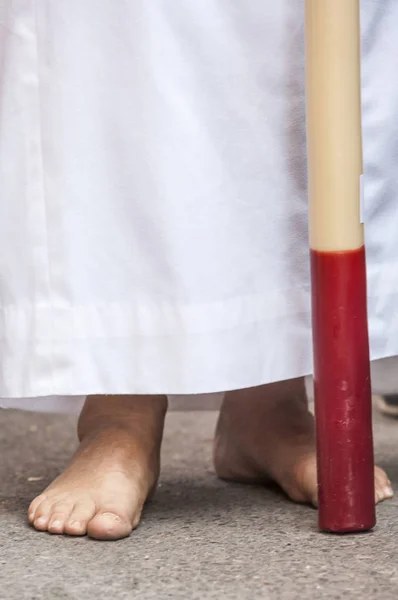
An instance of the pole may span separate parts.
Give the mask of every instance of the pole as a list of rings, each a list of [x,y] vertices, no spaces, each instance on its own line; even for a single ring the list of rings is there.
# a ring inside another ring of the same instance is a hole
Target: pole
[[[319,497],[319,524],[321,530],[338,533],[370,530],[375,524],[374,476],[369,349],[367,317],[366,269],[363,225],[361,221],[362,149],[360,60],[360,19],[359,0],[306,0],[307,119],[309,178],[309,218],[311,261],[315,396]]]

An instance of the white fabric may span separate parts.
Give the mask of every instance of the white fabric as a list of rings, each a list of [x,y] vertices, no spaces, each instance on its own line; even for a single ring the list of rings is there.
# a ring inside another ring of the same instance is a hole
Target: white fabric
[[[255,385],[311,373],[311,350],[306,189],[303,2],[251,0],[100,0],[0,0],[0,397],[15,398],[84,395],[92,393],[203,393]],[[398,354],[398,167],[398,81],[396,77],[398,1],[363,0],[363,105],[370,328],[373,359]],[[23,404],[37,409],[40,401]]]

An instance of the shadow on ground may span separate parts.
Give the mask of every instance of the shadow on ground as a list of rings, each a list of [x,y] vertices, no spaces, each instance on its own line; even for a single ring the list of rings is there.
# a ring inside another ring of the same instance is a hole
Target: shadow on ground
[[[63,468],[76,445],[73,418],[2,411],[0,415],[0,599],[89,599],[129,598],[135,595],[141,599],[252,599],[343,598],[367,600],[398,598],[398,502],[393,500],[378,507],[378,527],[373,533],[359,536],[338,537],[319,534],[316,528],[316,510],[289,503],[277,490],[229,484],[216,480],[211,466],[211,441],[216,415],[211,412],[171,413],[168,418],[163,450],[163,474],[157,496],[147,507],[140,528],[127,540],[106,544],[89,540],[56,537],[32,531],[25,522],[27,505]],[[378,462],[387,469],[398,491],[398,422],[376,417],[375,432]]]

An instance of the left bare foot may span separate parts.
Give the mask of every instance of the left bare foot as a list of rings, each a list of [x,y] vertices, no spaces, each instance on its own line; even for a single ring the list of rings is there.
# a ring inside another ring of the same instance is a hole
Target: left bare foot
[[[155,492],[160,466],[160,449],[167,403],[167,398],[159,396],[98,396],[88,398],[80,416],[78,430],[81,444],[67,469],[38,497],[31,503],[28,516],[30,522],[38,531],[75,536],[85,535],[102,540],[116,540],[127,536],[138,525],[145,501]]]
[[[256,483],[276,482],[293,501],[317,505],[317,481],[314,418],[308,409],[304,380],[301,378],[240,391],[230,392],[225,395],[217,426],[214,445],[214,462],[217,475],[223,479],[241,482]],[[380,467],[375,467],[375,503],[380,502],[393,496],[391,484],[385,472]]]

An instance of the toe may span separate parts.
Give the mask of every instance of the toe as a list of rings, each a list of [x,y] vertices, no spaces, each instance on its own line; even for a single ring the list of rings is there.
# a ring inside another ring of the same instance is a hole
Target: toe
[[[48,524],[48,529],[49,533],[56,534],[64,534],[65,525],[69,518],[73,510],[73,503],[71,502],[69,503],[57,503],[52,506],[51,515]]]
[[[52,514],[53,501],[48,500],[44,500],[36,509],[32,523],[35,528],[40,531],[46,531]]]
[[[46,496],[44,494],[36,497],[31,503],[28,510],[28,519],[31,524],[34,522],[36,515],[38,507],[46,500],[47,500]]]
[[[290,479],[287,478],[285,486],[282,482],[282,486],[289,497],[295,502],[311,504],[317,508],[318,502],[318,492],[317,475],[316,458],[314,454],[304,455],[296,464],[292,471]]]
[[[92,520],[95,514],[95,505],[91,500],[86,502],[81,502],[76,504],[69,518],[65,524],[64,532],[69,535],[77,536],[81,536],[86,535],[87,531],[87,525],[90,520]]]
[[[381,469],[379,467],[375,467],[375,499],[376,503],[382,502],[387,499],[391,499],[393,496],[393,492],[391,483],[388,478],[387,474]]]
[[[129,536],[133,528],[133,525],[130,519],[115,512],[100,512],[95,515],[88,524],[87,528],[87,532],[90,537],[100,540],[117,540]]]

